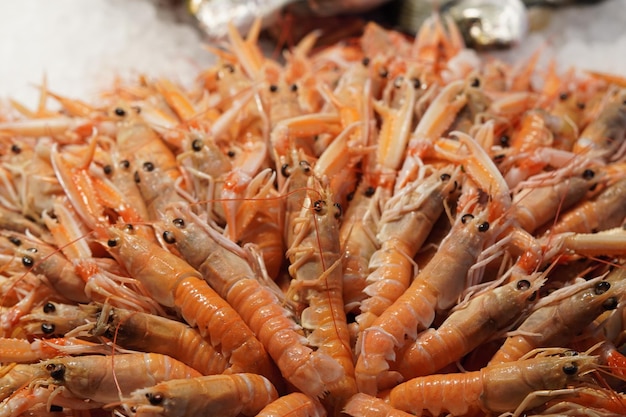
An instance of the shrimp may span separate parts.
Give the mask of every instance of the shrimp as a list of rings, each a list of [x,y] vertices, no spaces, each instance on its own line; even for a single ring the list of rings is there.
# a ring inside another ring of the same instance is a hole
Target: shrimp
[[[367,286],[364,291],[369,297],[362,301],[360,309],[361,313],[356,319],[361,329],[365,329],[393,303],[408,287],[412,278],[412,259],[421,247],[444,208],[444,201],[456,188],[456,178],[459,172],[451,167],[447,167],[432,173],[425,179],[419,178],[406,186],[392,197],[384,207],[377,239],[382,243],[380,249],[373,253],[369,262],[369,274],[366,280]]]
[[[444,413],[455,416],[474,414],[481,411],[487,413],[501,413],[514,410],[513,416],[520,416],[524,410],[538,406],[557,396],[574,395],[575,389],[566,389],[570,384],[584,381],[584,375],[598,367],[596,356],[582,355],[566,356],[540,357],[517,361],[513,363],[488,366],[478,371],[459,374],[431,375],[412,379],[393,388],[388,395],[389,405],[415,415],[421,415],[426,411],[435,416]]]
[[[431,328],[419,334],[414,343],[406,346],[399,353],[397,362],[392,368],[398,370],[405,379],[432,374],[447,365],[459,359],[476,348],[495,334],[508,328],[518,321],[520,314],[530,307],[532,300],[536,299],[536,293],[546,280],[536,275],[521,279],[513,280],[507,284],[470,299],[468,303],[448,316],[444,322],[435,330]]]
[[[48,359],[72,353],[79,354],[109,354],[112,350],[101,344],[90,342],[75,338],[66,338],[36,339],[30,343],[27,339],[7,338],[0,338],[0,363],[31,363],[36,362],[42,359]]]
[[[326,417],[326,411],[319,401],[299,392],[295,392],[278,398],[266,406],[260,411],[258,412],[257,417]]]
[[[0,401],[3,401],[13,395],[17,391],[25,387],[33,380],[45,377],[46,374],[44,369],[31,364],[19,364],[13,363],[0,367]],[[0,405],[0,411],[4,406],[5,405]]]
[[[544,347],[551,347],[565,343],[584,329],[598,316],[605,311],[615,309],[624,291],[622,282],[625,271],[621,268],[615,268],[604,281],[601,276],[589,281],[571,285],[555,291],[549,296],[537,303],[531,313],[517,329],[518,334],[509,336],[491,360],[489,365],[515,361],[535,348]]]
[[[343,411],[344,413],[354,417],[409,417],[412,415],[405,412],[394,408],[387,402],[380,398],[375,397],[362,393],[357,393],[349,399]]]
[[[356,376],[360,391],[367,393],[375,393],[380,385],[384,386],[399,379],[398,373],[388,372],[389,366],[388,361],[395,359],[394,348],[404,346],[408,335],[409,341],[415,339],[418,330],[427,328],[434,321],[435,310],[442,310],[452,307],[465,287],[465,280],[468,270],[476,261],[484,244],[490,239],[489,224],[485,219],[485,212],[475,215],[468,213],[458,217],[447,237],[442,242],[438,251],[428,264],[422,269],[406,291],[368,328],[364,330],[357,348],[360,353],[356,366]],[[454,258],[456,262],[449,261]]]
[[[129,398],[123,398],[121,402],[124,407],[131,409],[131,415],[144,416],[181,417],[195,415],[243,416],[255,416],[264,407],[276,399],[278,395],[273,385],[264,377],[260,375],[241,373],[242,374],[201,376],[188,379],[173,379],[159,383],[153,386],[133,391]]]
[[[300,317],[303,328],[309,333],[309,341],[317,347],[318,351],[327,354],[339,362],[344,372],[344,377],[336,383],[326,385],[329,392],[328,399],[335,409],[343,406],[343,402],[356,392],[356,384],[354,378],[354,368],[348,329],[343,305],[341,259],[339,252],[339,234],[338,219],[341,214],[340,207],[332,202],[332,197],[327,189],[323,188],[315,176],[309,176],[308,189],[300,215],[288,227],[293,228],[294,239],[286,253],[290,261],[289,272],[293,279],[289,287],[288,294],[295,301],[306,305]]]
[[[192,378],[202,376],[199,372],[175,360],[163,355],[149,353],[129,353],[110,356],[89,355],[85,356],[58,358],[43,361],[35,365],[39,369],[44,370],[50,378],[50,384],[61,386],[76,398],[84,399],[103,404],[119,401],[119,395],[128,395],[134,390],[150,386],[157,382],[173,379]]]
[[[134,227],[127,225],[123,230],[113,227],[106,229],[109,237],[107,244],[108,248],[125,267],[133,277],[140,281],[151,295],[161,304],[168,307],[176,307],[187,323],[198,328],[203,337],[207,337],[213,346],[221,346],[222,353],[229,358],[233,372],[244,371],[255,371],[260,374],[269,375],[273,373],[271,364],[264,348],[236,311],[205,282],[199,272],[191,267],[188,263],[149,240],[134,232]]]
[[[169,242],[174,244],[191,265],[201,271],[204,277],[241,315],[244,320],[253,330],[265,347],[285,378],[304,393],[313,397],[322,397],[327,386],[341,378],[343,371],[338,362],[323,352],[313,350],[304,336],[302,328],[293,320],[291,312],[286,308],[273,290],[261,284],[245,259],[241,249],[205,224],[190,212],[183,212],[180,208],[172,207],[172,214],[166,213],[174,227],[163,232]]]

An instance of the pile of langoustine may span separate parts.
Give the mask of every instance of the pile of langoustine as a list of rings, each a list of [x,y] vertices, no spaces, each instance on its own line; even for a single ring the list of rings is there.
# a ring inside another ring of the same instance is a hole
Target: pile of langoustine
[[[413,40],[369,23],[360,39],[314,50],[316,33],[305,38],[279,63],[263,56],[257,46],[258,25],[244,38],[231,29],[228,49],[215,49],[219,63],[200,74],[197,89],[186,91],[168,81],[143,78],[136,85],[117,85],[98,106],[58,96],[43,87],[41,105],[34,111],[13,102],[0,123],[0,225],[1,268],[0,415],[130,415],[311,416],[348,414],[352,416],[455,415],[620,415],[626,408],[622,392],[625,361],[618,348],[624,343],[623,311],[626,198],[626,94],[616,78],[536,66],[538,53],[523,68],[484,58],[465,48],[454,25],[433,15]],[[48,110],[47,100],[55,100],[62,109]]]

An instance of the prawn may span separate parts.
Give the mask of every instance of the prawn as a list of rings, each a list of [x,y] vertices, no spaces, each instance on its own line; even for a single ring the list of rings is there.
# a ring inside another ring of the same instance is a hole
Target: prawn
[[[598,365],[596,357],[584,354],[568,356],[566,351],[564,356],[537,357],[511,363],[489,366],[477,371],[458,374],[434,375],[415,378],[393,388],[388,395],[389,405],[415,415],[421,415],[426,411],[435,416],[444,413],[455,416],[474,414],[481,411],[487,413],[501,413],[514,410],[513,416],[520,416],[524,410],[541,405],[554,397],[571,396],[575,394],[575,389],[567,389],[570,384],[584,382],[584,375],[596,369]]]
[[[83,354],[111,354],[111,349],[99,343],[94,343],[75,338],[64,338],[36,339],[30,342],[26,339],[10,338],[0,338],[0,363],[31,363],[36,362],[42,359],[48,359],[72,353]]]
[[[146,388],[139,389],[132,392],[128,398],[123,398],[121,402],[124,408],[129,409],[133,416],[148,416],[181,417],[193,415],[214,415],[235,417],[240,415],[249,416],[255,416],[262,409],[278,397],[276,390],[272,384],[264,377],[260,375],[241,373],[242,374],[200,376],[188,379],[171,379]]]
[[[272,365],[264,348],[247,325],[243,321],[240,315],[203,280],[201,274],[182,259],[135,232],[134,227],[127,224],[124,230],[115,227],[107,228],[108,239],[107,244],[110,251],[124,266],[134,278],[141,282],[149,293],[161,304],[168,307],[176,307],[187,323],[198,328],[203,337],[207,337],[213,346],[221,346],[222,353],[228,357],[233,372],[242,371],[254,371],[264,375],[272,375]]]
[[[342,374],[342,369],[338,362],[323,352],[313,350],[304,336],[302,328],[293,320],[292,314],[283,304],[275,291],[261,284],[250,266],[245,259],[245,252],[188,211],[184,212],[181,208],[173,207],[164,214],[170,219],[167,223],[175,226],[164,231],[164,239],[175,246],[192,266],[196,267],[202,275],[241,315],[265,347],[285,378],[304,393],[313,397],[322,397],[328,385],[338,380]]]
[[[431,328],[420,333],[414,343],[406,346],[398,353],[398,359],[392,368],[398,370],[406,380],[419,376],[430,375],[447,365],[459,359],[476,348],[495,334],[512,326],[519,318],[520,314],[530,307],[545,279],[536,274],[520,279],[514,279],[504,285],[471,298],[463,307],[454,311],[436,330]]]
[[[615,269],[604,279],[598,277],[589,281],[571,285],[555,291],[536,304],[530,314],[518,328],[515,335],[509,336],[504,343],[491,359],[490,364],[495,364],[515,361],[535,348],[555,346],[564,343],[572,338],[593,322],[594,319],[605,311],[615,309],[624,291],[622,281],[626,272],[620,267]]]
[[[326,417],[326,411],[323,407],[320,402],[302,393],[294,392],[278,398],[266,406],[260,411],[258,412],[257,417],[279,417],[283,416],[288,417]]]

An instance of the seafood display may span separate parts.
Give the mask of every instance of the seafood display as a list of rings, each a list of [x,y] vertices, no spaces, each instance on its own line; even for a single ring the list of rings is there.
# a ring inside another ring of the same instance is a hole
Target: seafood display
[[[44,83],[38,108],[30,109],[12,100],[0,113],[0,416],[72,415],[91,416],[340,416],[625,415],[626,173],[626,79],[576,70],[560,71],[556,63],[540,65],[540,51],[518,67],[468,50],[453,20],[433,14],[413,39],[369,22],[360,37],[317,49],[318,32],[311,33],[277,60],[266,57],[258,46],[260,19],[243,35],[230,25],[226,49],[209,48],[219,62],[199,74],[195,88],[185,89],[167,80],[142,77],[134,84],[116,84],[95,105],[58,95]]]

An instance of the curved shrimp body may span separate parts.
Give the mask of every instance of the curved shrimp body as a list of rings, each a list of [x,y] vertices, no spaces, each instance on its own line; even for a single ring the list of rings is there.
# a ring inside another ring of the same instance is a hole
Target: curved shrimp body
[[[326,411],[320,402],[315,399],[311,398],[304,394],[297,392],[295,392],[290,394],[280,397],[263,408],[257,415],[257,417],[326,417]]]
[[[598,115],[586,126],[573,146],[573,153],[582,154],[590,158],[598,158],[608,161],[613,159],[616,155],[623,154],[620,150],[623,146],[624,140],[626,136],[626,105],[624,102],[625,90],[613,88],[607,91],[603,106]]]
[[[518,328],[519,334],[508,337],[504,343],[491,359],[490,364],[516,361],[531,350],[541,347],[552,347],[565,343],[587,327],[597,317],[605,311],[615,309],[619,299],[623,296],[624,288],[623,280],[624,270],[617,267],[605,280],[596,279],[560,289],[555,291],[548,297],[536,304],[532,312]]]
[[[188,379],[174,379],[159,383],[148,388],[139,389],[133,392],[129,398],[121,400],[124,406],[130,407],[132,415],[143,416],[181,417],[198,415],[239,416],[255,416],[264,407],[276,399],[278,395],[272,384],[264,377],[260,375],[243,373],[241,374],[201,376]]]
[[[596,183],[594,171],[588,168],[578,175],[572,176],[556,184],[543,186],[522,188],[522,190],[514,195],[512,204],[515,210],[515,214],[516,222],[526,231],[532,233],[547,222],[555,217],[560,210],[566,210],[584,198],[589,191],[589,189],[594,187]]]
[[[433,374],[440,369],[467,354],[496,334],[510,327],[524,310],[530,306],[530,298],[536,297],[536,292],[545,280],[535,276],[528,279],[516,279],[507,284],[470,299],[466,305],[452,313],[436,330],[430,328],[419,334],[415,342],[407,346],[399,352],[397,362],[392,368],[397,369],[406,379]]]
[[[396,409],[387,402],[380,398],[375,397],[362,393],[358,393],[353,396],[350,399],[343,410],[345,414],[355,417],[410,417],[412,414]]]
[[[626,198],[626,179],[622,179],[610,185],[599,194],[592,200],[588,200],[578,204],[562,215],[556,224],[548,229],[548,235],[571,232],[580,233],[593,233],[599,231],[605,230],[619,226],[626,215],[626,204],[622,204]]]
[[[539,391],[556,391],[551,395],[573,393],[573,390],[566,390],[567,385],[582,381],[582,376],[596,367],[597,357],[580,354],[579,356],[541,357],[518,361],[514,363],[489,366],[478,371],[458,374],[433,375],[415,378],[397,386],[389,392],[388,400],[391,406],[415,415],[421,415],[427,412],[435,416],[444,413],[455,416],[474,414],[478,412],[495,413],[515,410],[514,416],[520,415],[523,410],[541,405],[549,400],[549,395],[532,395]]]
[[[376,237],[382,244],[381,248],[371,256],[369,264],[370,273],[366,280],[367,286],[364,291],[370,297],[361,302],[361,313],[356,319],[361,329],[365,329],[407,289],[413,276],[412,259],[421,247],[444,208],[444,200],[456,187],[451,175],[457,172],[451,167],[432,173],[425,179],[417,179],[395,194],[386,204],[383,210],[380,229]]]
[[[343,378],[335,384],[328,384],[329,400],[335,402],[334,406],[342,407],[344,401],[356,392],[352,354],[342,295],[342,273],[341,266],[338,219],[341,215],[340,208],[332,203],[332,197],[321,185],[315,177],[311,175],[308,182],[309,191],[305,197],[300,215],[291,226],[294,230],[294,239],[286,254],[290,259],[289,273],[293,277],[288,292],[293,300],[308,305],[302,312],[300,317],[303,328],[310,333],[308,337],[309,342],[317,347],[319,352],[327,354],[339,362],[345,372]]]
[[[465,288],[468,270],[476,261],[485,243],[489,241],[494,230],[485,219],[488,213],[481,211],[475,215],[469,214],[459,215],[446,238],[441,242],[438,252],[419,273],[410,286],[371,326],[363,331],[361,339],[357,344],[358,357],[355,372],[360,391],[372,395],[381,387],[402,378],[395,372],[389,372],[389,362],[395,359],[394,349],[402,347],[408,341],[416,340],[417,331],[427,328],[433,323],[435,312],[451,308]]]
[[[173,227],[165,231],[185,258],[202,272],[205,278],[241,315],[263,344],[285,378],[304,393],[313,397],[322,397],[328,385],[338,380],[342,374],[342,369],[336,361],[325,353],[313,350],[304,336],[302,329],[293,319],[291,314],[271,289],[261,284],[250,267],[239,252],[235,253],[229,249],[233,244],[209,227],[205,227],[198,218],[191,213],[173,209],[173,214],[167,211],[166,215],[171,216]],[[232,250],[242,251],[238,247]]]
[[[263,346],[257,339],[236,311],[203,280],[201,274],[182,259],[140,235],[133,233],[134,229],[128,225],[124,229],[108,228],[109,239],[107,243],[110,250],[125,267],[133,277],[142,283],[150,294],[162,305],[177,308],[187,323],[198,328],[203,337],[207,337],[213,346],[221,346],[222,353],[227,356],[233,372],[248,371],[271,375],[272,365]]]
[[[117,354],[113,356],[102,356],[90,355],[86,356],[57,358],[40,362],[36,366],[47,373],[51,379],[51,383],[65,387],[73,396],[101,403],[110,403],[119,400],[119,392],[126,396],[135,390],[153,385],[157,382],[173,379],[200,377],[200,373],[180,362],[166,356],[157,354],[130,353],[128,354]]]

